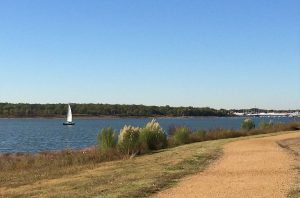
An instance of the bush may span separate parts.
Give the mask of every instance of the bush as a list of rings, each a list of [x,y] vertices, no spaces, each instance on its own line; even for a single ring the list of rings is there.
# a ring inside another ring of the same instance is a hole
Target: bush
[[[263,121],[260,122],[259,127],[259,128],[264,129],[272,128],[274,124],[273,123],[271,120],[269,122]]]
[[[241,127],[242,127],[242,129],[246,130],[250,130],[256,127],[255,126],[255,125],[252,119],[247,118],[247,119],[244,120]]]
[[[128,154],[129,155],[133,155],[138,153],[140,149],[139,139],[140,135],[140,130],[142,130],[138,127],[128,126],[126,124],[120,132],[118,144],[121,151]]]
[[[191,129],[187,128],[189,127],[182,126],[184,127],[178,127],[176,128],[173,136],[172,135],[173,143],[176,145],[180,145],[185,144],[189,142],[189,137],[191,133]]]
[[[99,148],[100,148],[105,151],[112,148],[115,148],[117,141],[117,136],[115,132],[113,131],[111,127],[107,128],[103,128],[98,134],[98,144]]]
[[[166,134],[159,124],[159,123],[155,121],[155,119],[152,120],[152,121],[146,124],[145,128],[144,128],[141,130],[140,139],[141,144],[144,150],[155,150],[163,148],[165,148],[167,144],[167,138]]]

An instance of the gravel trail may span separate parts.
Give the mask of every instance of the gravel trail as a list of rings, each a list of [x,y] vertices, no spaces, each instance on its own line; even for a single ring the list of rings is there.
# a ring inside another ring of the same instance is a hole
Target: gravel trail
[[[201,173],[186,178],[181,181],[174,187],[161,192],[153,196],[162,198],[169,197],[183,197],[187,198],[191,197],[212,198],[243,198],[252,197],[277,198],[286,197],[294,181],[295,171],[293,168],[294,160],[294,156],[278,145],[277,142],[290,138],[300,138],[300,132],[295,132],[281,135],[249,139],[233,142],[224,146],[224,153],[222,157],[205,171]]]

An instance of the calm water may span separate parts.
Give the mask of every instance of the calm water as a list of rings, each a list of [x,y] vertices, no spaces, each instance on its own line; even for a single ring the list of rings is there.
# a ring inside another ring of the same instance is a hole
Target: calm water
[[[74,126],[62,126],[64,119],[0,119],[0,152],[36,152],[52,150],[60,150],[68,148],[82,148],[97,144],[96,143],[96,137],[98,132],[101,128],[110,126],[119,131],[125,124],[143,127],[151,118],[136,118],[104,119],[75,119],[76,125]],[[238,117],[225,118],[209,117],[198,117],[196,118],[158,118],[157,120],[166,131],[172,125],[185,125],[195,129],[200,128],[207,129],[223,127],[224,128],[231,128],[235,129],[240,128],[241,123],[244,118]],[[256,125],[262,120],[268,121],[271,119],[274,123],[281,122],[285,123],[295,121],[300,121],[300,118],[285,118],[254,118]]]

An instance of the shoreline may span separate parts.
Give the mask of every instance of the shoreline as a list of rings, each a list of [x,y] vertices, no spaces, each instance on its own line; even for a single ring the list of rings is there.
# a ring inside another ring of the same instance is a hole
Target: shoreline
[[[280,131],[284,131],[287,130],[286,127],[289,127],[288,131],[289,130],[300,130],[299,121],[297,122],[288,122],[283,124],[281,123],[277,123],[277,125],[273,126],[270,128],[255,128],[251,130],[235,129],[237,130],[229,129],[215,128],[204,130],[209,132],[218,134],[219,133],[223,134],[223,135],[219,137],[214,137],[209,139],[203,139],[199,140],[200,142],[205,141],[219,139],[223,139],[239,137],[244,136],[250,136],[258,134],[272,133]],[[69,147],[60,149],[53,150],[31,151],[23,151],[3,150],[4,152],[3,153],[0,149],[0,157],[6,155],[35,155],[42,154],[40,155],[46,154],[44,155],[51,154],[58,154],[66,152],[71,152],[75,153],[82,152],[88,152],[96,149],[98,144],[97,143],[95,144],[88,145],[85,147],[77,148],[73,148]],[[23,118],[26,119],[37,119],[35,118]],[[14,118],[7,118],[10,119],[16,119]],[[281,129],[277,128],[281,126]],[[51,119],[55,119],[53,118],[48,118]],[[228,133],[227,135],[226,137],[226,133]],[[236,117],[231,117],[234,118]],[[206,133],[209,134],[211,133]],[[225,137],[224,135],[225,132]],[[169,135],[168,138],[170,137]]]
[[[99,116],[91,116],[77,115],[73,115],[73,118],[76,119],[139,119],[152,118],[157,119],[155,118],[163,119],[167,119],[172,118],[176,119],[201,118],[270,118],[270,119],[274,118],[278,118],[277,116],[273,117],[253,116],[238,116],[234,115],[222,116],[105,116],[107,115]],[[64,119],[67,117],[63,115],[64,116],[29,116],[25,117],[23,116],[17,117],[19,116],[5,117],[1,117],[0,115],[0,119]],[[300,117],[296,116],[295,117],[283,116],[286,118],[300,118]]]
[[[123,119],[138,118],[190,118],[213,117],[218,117],[222,118],[229,117],[240,117],[238,116],[86,116],[78,115],[80,116],[73,115],[73,118],[76,119],[76,118],[79,119],[120,119],[125,118]],[[65,116],[35,116],[23,117],[19,117],[13,116],[15,117],[0,117],[0,119],[64,119],[67,117]]]
[[[29,155],[33,156],[38,155],[57,155],[61,154],[65,152],[79,153],[83,153],[90,152],[96,149],[97,149],[97,144],[82,148],[67,148],[59,150],[50,150],[34,152],[1,152],[0,150],[0,157],[5,156],[9,156],[14,155],[16,156]]]

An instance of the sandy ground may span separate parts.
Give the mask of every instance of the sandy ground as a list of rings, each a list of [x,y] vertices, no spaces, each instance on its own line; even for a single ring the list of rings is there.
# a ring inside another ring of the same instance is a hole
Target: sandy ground
[[[199,197],[203,198],[207,197],[212,198],[224,197],[229,198],[237,198],[256,197],[273,198],[286,197],[293,183],[296,172],[293,168],[294,156],[285,149],[281,148],[276,142],[291,138],[300,138],[300,132],[262,138],[250,139],[238,141],[227,144],[224,148],[224,155],[214,164],[205,171],[196,175],[188,177],[179,182],[175,187],[166,190],[159,193],[154,196],[163,198],[168,197]]]

